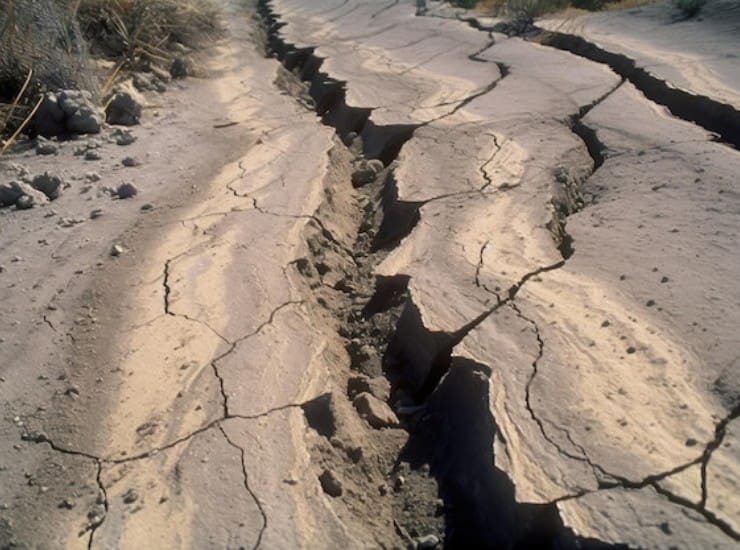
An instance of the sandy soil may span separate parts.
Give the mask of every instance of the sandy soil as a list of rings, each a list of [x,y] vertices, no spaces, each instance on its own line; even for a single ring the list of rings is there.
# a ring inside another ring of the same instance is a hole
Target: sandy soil
[[[163,95],[152,94],[133,145],[115,145],[112,127],[94,138],[60,142],[57,156],[36,156],[32,143],[19,143],[0,165],[3,180],[51,171],[69,183],[59,200],[31,210],[0,209],[0,481],[0,546],[67,548],[287,548],[584,547],[625,544],[633,547],[732,548],[740,539],[738,435],[738,195],[734,186],[740,163],[738,151],[695,120],[682,120],[610,66],[547,45],[479,30],[476,21],[453,11],[418,18],[410,2],[272,0],[248,5],[225,3],[229,35],[205,55],[204,77],[180,81]],[[678,80],[695,96],[731,103],[737,93],[732,66],[717,60],[715,80],[684,71],[683,58],[661,55],[660,77]],[[674,45],[664,22],[658,31],[613,26],[606,49],[627,41],[625,28],[641,36],[639,63]],[[140,192],[132,199],[113,199],[108,189],[132,181]],[[75,151],[93,146],[102,159],[88,162]],[[729,40],[718,38],[713,48],[725,52]],[[124,156],[138,159],[136,167],[122,166]]]

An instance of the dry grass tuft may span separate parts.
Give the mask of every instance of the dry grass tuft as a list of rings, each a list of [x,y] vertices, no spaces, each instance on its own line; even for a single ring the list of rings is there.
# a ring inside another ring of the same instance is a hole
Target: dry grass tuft
[[[162,62],[169,59],[172,46],[178,44],[196,47],[220,34],[222,29],[218,6],[213,0],[67,0],[95,52],[113,58],[125,58],[132,62]]]

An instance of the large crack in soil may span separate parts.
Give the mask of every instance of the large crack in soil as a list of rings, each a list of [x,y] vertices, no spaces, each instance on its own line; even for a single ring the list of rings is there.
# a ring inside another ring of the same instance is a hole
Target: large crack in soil
[[[387,175],[382,186],[362,187],[367,203],[377,205],[359,213],[363,219],[358,237],[351,247],[360,272],[354,275],[375,289],[359,315],[343,315],[344,306],[327,308],[344,321],[340,331],[352,359],[352,370],[363,372],[363,360],[356,360],[363,346],[369,346],[383,357],[383,371],[392,383],[392,401],[410,437],[395,462],[412,464],[412,472],[430,469],[442,498],[446,527],[446,546],[453,547],[470,545],[517,545],[521,547],[567,540],[579,544],[589,543],[563,527],[555,504],[527,505],[516,502],[512,484],[506,475],[492,466],[492,439],[498,430],[487,406],[474,405],[490,373],[485,366],[477,365],[451,370],[453,348],[469,333],[498,309],[512,303],[520,289],[532,278],[547,271],[561,268],[566,260],[532,270],[504,292],[504,299],[496,292],[496,304],[454,333],[427,334],[437,351],[431,360],[429,374],[413,395],[407,395],[397,368],[405,359],[401,346],[394,346],[394,339],[404,338],[403,318],[413,306],[406,293],[407,277],[373,279],[372,268],[413,229],[419,219],[421,206],[447,195],[416,203],[399,202],[392,173]],[[313,48],[296,48],[282,40],[278,32],[283,24],[273,12],[268,1],[261,1],[259,10],[264,22],[269,50],[284,62],[284,66],[308,84],[308,91],[325,123],[333,127],[346,143],[358,142],[366,158],[379,158],[388,167],[417,129],[455,113],[469,103],[493,90],[500,79],[462,100],[450,113],[416,126],[375,126],[371,119],[372,110],[349,107],[344,100],[345,84],[319,71],[323,60],[315,56]],[[304,277],[323,263],[324,247],[308,245],[314,251],[303,270]],[[334,432],[316,419],[318,415],[313,407],[307,417],[314,428],[328,438]],[[501,148],[495,138],[492,155],[479,167],[488,188],[492,183],[486,169]],[[581,137],[592,156],[595,170],[601,163],[595,152],[602,150],[586,137]],[[595,105],[588,105],[569,120],[575,134],[581,118]],[[350,305],[356,297],[357,288],[340,288]],[[408,530],[393,517],[397,530],[405,534]],[[385,315],[378,335],[377,314]],[[463,421],[458,412],[467,409],[470,413]],[[567,215],[577,210],[571,203],[565,211]],[[456,425],[456,429],[435,429],[440,426]],[[508,74],[507,68],[500,65],[502,78]],[[559,223],[563,235],[565,214]],[[318,303],[326,305],[326,300],[318,297]],[[608,94],[593,103],[603,102]],[[483,189],[463,193],[480,193]]]
[[[413,307],[405,295],[406,278],[378,279],[373,297],[363,312],[365,319],[351,321],[345,336],[364,334],[363,324],[380,310],[378,302],[395,310],[390,319],[392,327],[384,342],[370,341],[383,356],[384,370],[393,383],[397,411],[422,412],[404,422],[410,438],[399,460],[432,465],[445,506],[448,546],[501,543],[523,547],[533,544],[557,545],[565,542],[582,546],[608,546],[600,542],[579,538],[562,524],[556,505],[558,501],[582,497],[586,492],[568,496],[544,505],[526,505],[515,502],[511,480],[490,465],[492,444],[476,453],[468,453],[460,469],[448,467],[459,462],[459,453],[450,450],[453,439],[461,449],[469,446],[474,439],[461,437],[465,429],[440,433],[439,429],[429,430],[429,424],[450,423],[456,409],[463,407],[477,391],[472,387],[457,394],[448,387],[467,383],[458,379],[463,369],[451,370],[453,348],[472,330],[501,307],[508,305],[533,326],[540,346],[539,357],[544,353],[544,342],[534,321],[523,316],[513,300],[527,281],[538,274],[563,267],[574,251],[572,239],[565,229],[566,218],[586,206],[579,189],[604,162],[604,146],[582,119],[594,108],[611,96],[627,80],[633,81],[630,75],[620,73],[622,78],[616,86],[571,116],[567,122],[572,132],[581,139],[593,162],[593,168],[582,178],[554,178],[566,188],[566,201],[554,203],[554,219],[550,226],[564,260],[528,273],[507,291],[503,300],[497,292],[484,289],[496,296],[497,304],[453,334],[426,334],[439,350],[433,357],[429,374],[411,403],[403,403],[403,391],[398,392],[398,376],[393,369],[405,358],[393,349],[393,337],[400,335],[401,312]],[[404,143],[412,137],[415,130],[457,112],[464,106],[494,89],[498,80],[465,99],[446,115],[414,127],[376,127],[372,122],[370,109],[351,108],[344,103],[344,84],[318,71],[323,61],[314,55],[314,48],[297,49],[282,40],[278,32],[283,25],[272,11],[268,1],[261,1],[260,6],[271,51],[284,61],[285,66],[310,83],[310,93],[326,123],[334,127],[345,140],[353,138],[352,132],[370,140],[363,145],[366,156],[380,158],[386,166],[396,158]],[[568,438],[582,454],[569,453],[556,444],[531,405],[530,388],[539,371],[536,359],[526,388],[525,403],[544,438],[565,455],[588,463],[599,481],[599,491],[616,487],[639,489],[650,486],[672,502],[692,508],[732,538],[738,538],[731,527],[706,509],[706,469],[712,450],[718,446],[729,418],[717,425],[717,435],[699,459],[634,483],[610,472],[591,462],[584,449]],[[392,173],[383,190],[383,212],[373,248],[363,251],[362,256],[395,247],[414,228],[420,217],[420,208],[430,201],[449,197],[445,195],[416,203],[399,202]],[[702,466],[702,502],[697,506],[657,485],[659,481],[700,462]],[[466,469],[483,475],[490,483],[490,495],[473,498],[459,472]],[[489,425],[487,434],[475,433],[484,441],[498,432],[487,406],[468,416],[468,425]],[[480,373],[486,379],[489,373],[484,365],[471,365],[468,370],[468,383]],[[501,514],[506,516],[508,527],[490,530],[490,519],[502,519]],[[476,284],[480,286],[479,273],[483,263],[484,246],[476,273]],[[491,159],[479,167],[489,186],[491,182],[485,169]],[[470,57],[477,62],[479,54],[494,45],[493,41]],[[478,468],[470,468],[471,461],[481,461]],[[502,78],[508,74],[507,68],[500,65]],[[497,142],[492,158],[500,148]]]
[[[655,103],[666,107],[674,116],[696,124],[709,131],[718,134],[720,140],[740,148],[740,112],[732,106],[702,95],[694,94],[673,86],[668,82],[653,75],[648,71],[638,66],[634,60],[624,55],[610,52],[579,36],[552,31],[541,31],[535,39],[542,44],[566,51],[592,61],[606,65],[622,78],[629,81],[649,99]]]

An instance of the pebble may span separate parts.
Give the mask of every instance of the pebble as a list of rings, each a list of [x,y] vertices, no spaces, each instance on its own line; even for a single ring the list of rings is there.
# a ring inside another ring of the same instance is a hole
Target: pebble
[[[140,163],[136,158],[132,157],[125,157],[121,162],[124,167],[134,167],[140,165]]]
[[[110,254],[114,257],[118,257],[124,254],[125,250],[125,248],[119,244],[115,244],[112,248]]]
[[[123,183],[116,188],[116,194],[119,199],[126,199],[134,197],[138,194],[138,190],[134,184],[130,183]]]
[[[123,502],[127,504],[131,504],[137,501],[139,497],[138,493],[133,489],[129,489],[129,490],[125,492],[122,496],[122,498]]]
[[[102,158],[99,152],[95,150],[87,150],[84,157],[86,161],[96,161],[101,159]]]
[[[343,492],[342,484],[332,471],[325,469],[319,477],[319,480],[322,488],[325,493],[335,498],[341,496]]]
[[[431,550],[436,548],[439,546],[440,542],[439,538],[435,535],[432,534],[424,536],[415,538],[416,548],[419,550]]]
[[[36,153],[39,155],[52,155],[57,154],[58,150],[58,146],[54,143],[46,140],[38,140],[36,147]]]
[[[104,211],[103,210],[98,208],[99,209],[95,209],[90,212],[90,217],[91,219],[95,219],[99,218],[103,215]]]

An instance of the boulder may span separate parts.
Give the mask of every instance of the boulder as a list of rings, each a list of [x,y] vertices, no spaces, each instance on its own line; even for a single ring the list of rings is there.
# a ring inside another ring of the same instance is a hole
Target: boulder
[[[56,94],[50,92],[45,95],[33,119],[32,125],[32,130],[39,135],[46,137],[57,136],[66,133],[65,114],[60,105]]]
[[[64,90],[58,93],[57,98],[58,104],[65,116],[65,127],[69,133],[78,134],[92,134],[99,133],[104,119],[102,110],[94,102],[91,94],[87,91],[75,90]]]
[[[388,427],[397,427],[399,424],[397,417],[390,407],[384,402],[367,392],[363,392],[354,399],[353,404],[361,416],[374,428],[378,429]]]
[[[47,93],[34,117],[31,127],[33,131],[42,136],[49,137],[67,134],[90,134],[99,133],[104,119],[102,109],[97,106],[90,92],[77,90],[64,90],[57,93]]]
[[[11,181],[10,183],[0,183],[0,205],[5,206],[9,206],[17,203],[23,197],[25,197],[18,208],[30,208],[36,205],[45,204],[49,202],[47,196],[35,189],[29,184],[17,181]]]
[[[142,110],[141,104],[135,99],[133,95],[127,92],[118,91],[110,100],[106,110],[107,122],[116,125],[132,126],[139,123]]]
[[[42,192],[49,200],[56,200],[60,195],[64,186],[64,181],[59,177],[46,172],[42,175],[38,175],[34,177],[31,183],[31,186],[38,191]]]
[[[23,193],[19,191],[14,184],[18,182],[2,182],[0,185],[0,206],[10,206],[16,203],[18,199]]]

